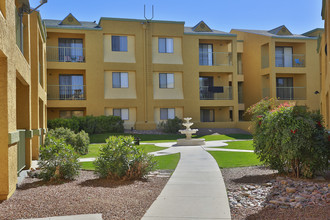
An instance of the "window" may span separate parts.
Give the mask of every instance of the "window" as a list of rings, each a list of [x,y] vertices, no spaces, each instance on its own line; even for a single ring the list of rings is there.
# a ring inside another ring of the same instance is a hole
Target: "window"
[[[159,39],[158,45],[159,53],[173,53],[173,38],[159,38],[158,41]]]
[[[201,109],[200,112],[200,121],[203,122],[214,122],[214,110],[212,109]]]
[[[83,76],[84,75],[65,75],[60,74],[59,77],[59,91],[60,99],[62,100],[66,100],[70,99],[79,100],[85,99],[84,93]]]
[[[84,116],[84,111],[80,110],[61,110],[60,113],[60,118],[72,118],[73,116],[76,117],[80,117]]]
[[[213,45],[211,44],[199,44],[199,65],[213,66]]]
[[[120,51],[125,52],[129,51],[127,49],[127,36],[112,36],[112,51]]]
[[[276,94],[279,99],[286,100],[292,100],[294,99],[294,95],[293,78],[291,77],[277,77],[276,80]]]
[[[19,47],[22,52],[23,52],[22,41],[23,43],[22,32],[21,34],[23,22],[21,18],[22,18],[19,13],[17,9],[17,7],[15,11],[15,15],[16,21],[15,19],[16,33],[16,43],[18,47]]]
[[[112,75],[112,84],[113,88],[128,88],[128,73],[126,72],[113,72]]]
[[[292,47],[275,47],[275,63],[276,67],[292,67],[293,55],[293,51]]]
[[[129,109],[113,109],[113,115],[116,116],[122,117],[120,118],[123,120],[129,120]]]
[[[59,62],[84,62],[83,49],[83,39],[60,38],[59,38],[58,41],[59,49],[58,47]]]
[[[159,88],[174,88],[174,74],[172,73],[160,73],[159,76]]]
[[[175,117],[175,109],[173,108],[161,108],[160,111],[160,120],[174,119]]]

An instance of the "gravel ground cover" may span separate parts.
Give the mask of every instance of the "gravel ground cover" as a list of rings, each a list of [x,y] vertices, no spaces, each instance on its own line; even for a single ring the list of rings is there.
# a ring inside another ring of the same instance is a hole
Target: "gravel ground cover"
[[[330,179],[328,174],[325,178],[319,178],[312,180],[304,180],[278,176],[275,171],[262,167],[254,166],[256,167],[226,168],[221,170],[226,185],[231,211],[232,219],[330,219]]]
[[[74,181],[58,183],[45,183],[38,179],[29,177],[24,180],[15,193],[9,200],[0,202],[0,220],[8,219],[35,218],[69,215],[83,214],[102,213],[103,219],[140,219],[158,196],[169,179],[169,175],[151,175],[147,181],[117,182],[112,182],[105,179],[99,179],[90,171],[81,171],[81,175]]]

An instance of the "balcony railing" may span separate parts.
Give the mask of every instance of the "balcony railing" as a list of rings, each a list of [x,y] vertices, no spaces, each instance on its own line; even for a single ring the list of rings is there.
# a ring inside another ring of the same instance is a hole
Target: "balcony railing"
[[[63,47],[47,46],[47,61],[56,62],[85,62],[84,50],[86,50],[84,48],[80,47]]]
[[[232,64],[232,53],[226,52],[201,52],[203,53],[199,53],[199,65],[208,66],[231,66]]]
[[[292,59],[290,58],[285,57],[285,55],[277,54],[275,57],[275,66],[278,67],[305,67],[305,55],[303,54],[292,54]]]
[[[304,87],[277,87],[276,90],[276,96],[281,100],[302,100],[306,99],[306,88]]]
[[[200,89],[200,100],[232,100],[232,87],[230,86],[201,86]]]
[[[48,92],[47,96],[48,100],[85,100],[86,98],[86,89],[85,85],[48,85]]]

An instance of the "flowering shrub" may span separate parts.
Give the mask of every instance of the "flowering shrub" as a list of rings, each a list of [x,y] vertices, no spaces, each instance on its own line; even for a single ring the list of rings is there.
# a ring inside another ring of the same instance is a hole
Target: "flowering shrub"
[[[153,160],[153,156],[147,154],[139,147],[134,145],[134,137],[130,136],[110,136],[106,141],[107,143],[100,148],[100,154],[97,159],[94,163],[96,168],[95,171],[98,176],[102,178],[106,178],[114,180],[125,180],[140,179],[146,176],[152,169],[155,165],[155,161]]]
[[[309,112],[306,107],[300,106],[295,106],[294,103],[283,103],[276,106],[276,99],[264,99],[247,109],[252,116],[252,120],[254,127],[254,142],[255,152],[259,157],[260,160],[272,168],[277,170],[281,173],[292,173],[297,177],[301,176],[310,178],[318,171],[324,171],[328,169],[329,165],[330,153],[328,137],[327,133],[322,124],[322,115],[318,112]]]

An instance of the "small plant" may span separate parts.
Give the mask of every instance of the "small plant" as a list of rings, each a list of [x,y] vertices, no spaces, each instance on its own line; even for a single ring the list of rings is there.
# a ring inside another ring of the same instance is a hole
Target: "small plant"
[[[173,119],[169,119],[165,121],[161,121],[158,125],[158,128],[162,130],[163,132],[168,133],[177,133],[178,131],[179,130],[183,128],[182,123],[183,123],[182,119],[176,117]]]
[[[39,177],[46,181],[54,179],[66,179],[71,180],[78,176],[80,167],[78,161],[78,155],[71,146],[67,144],[63,139],[58,139],[53,137],[49,137],[48,144],[40,147],[40,158],[38,164],[40,168],[40,172]]]
[[[67,128],[60,127],[53,130],[50,130],[47,134],[45,140],[45,145],[48,145],[50,142],[50,137],[54,137],[58,139],[63,139],[66,143],[71,145],[78,154],[84,155],[88,153],[88,147],[90,142],[88,134],[84,131],[80,131],[79,133],[75,134],[74,132]]]
[[[297,106],[293,103],[284,103],[277,105],[275,104],[277,100],[273,99],[264,99],[250,108],[248,112],[252,113],[252,121],[254,125],[254,132],[253,136],[255,151],[261,161],[282,173],[291,173],[297,177],[304,177],[311,178],[317,172],[321,172],[327,170],[329,166],[330,152],[328,135],[322,123],[322,115],[318,112],[309,112],[306,107],[301,106]]]
[[[134,145],[134,137],[130,136],[110,136],[106,141],[107,143],[100,148],[100,154],[95,162],[95,172],[98,176],[102,178],[106,178],[114,180],[127,180],[140,179],[145,177],[153,168],[156,164],[152,156],[147,154],[141,149]]]

